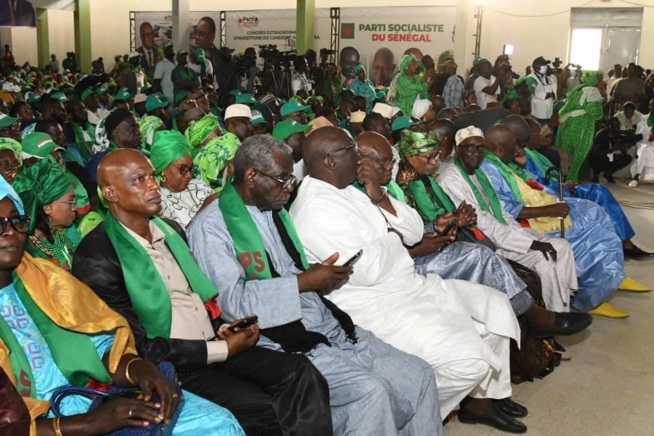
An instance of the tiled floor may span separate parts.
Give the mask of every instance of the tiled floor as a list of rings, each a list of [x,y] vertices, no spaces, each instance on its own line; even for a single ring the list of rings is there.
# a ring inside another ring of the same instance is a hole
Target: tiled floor
[[[572,360],[561,364],[554,373],[542,380],[514,386],[514,399],[528,407],[531,414],[523,420],[529,427],[528,436],[653,436],[654,430],[654,294],[633,294],[619,291],[610,303],[632,315],[627,319],[617,320],[595,317],[593,325],[585,332],[560,340],[572,354]],[[628,207],[624,209],[636,231],[635,242],[647,251],[654,251],[654,185],[640,185],[636,190],[626,187],[627,180],[618,180],[617,185],[608,185],[618,200],[652,207],[652,210]],[[626,271],[630,277],[654,288],[654,260],[626,262]],[[488,427],[465,425],[456,421],[445,426],[447,436],[480,436],[505,434]]]

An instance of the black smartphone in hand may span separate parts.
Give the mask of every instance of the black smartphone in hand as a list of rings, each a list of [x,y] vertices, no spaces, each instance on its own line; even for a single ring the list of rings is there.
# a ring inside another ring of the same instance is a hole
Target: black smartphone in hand
[[[361,249],[352,257],[346,261],[343,265],[344,266],[350,266],[355,264],[361,257],[363,253],[363,249]]]
[[[232,322],[228,328],[230,331],[235,332],[235,329],[240,328],[238,329],[243,329],[258,323],[258,315],[250,315]]]
[[[448,235],[452,229],[456,226],[458,221],[457,217],[453,217],[442,231],[438,233],[437,237],[442,237]]]

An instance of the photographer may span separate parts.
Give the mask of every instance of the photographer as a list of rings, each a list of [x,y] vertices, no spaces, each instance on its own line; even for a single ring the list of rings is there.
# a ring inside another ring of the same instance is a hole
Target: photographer
[[[294,70],[292,74],[292,79],[291,83],[293,95],[297,94],[300,91],[305,91],[307,95],[311,95],[312,91],[312,86],[308,79],[306,75],[307,69],[307,62],[304,56],[298,56],[294,62]]]
[[[241,92],[246,92],[252,95],[255,95],[255,79],[261,72],[256,65],[257,54],[253,47],[248,47],[240,60],[238,68],[239,70],[239,75],[242,79],[240,89]]]
[[[532,115],[538,120],[541,125],[549,123],[551,117],[553,113],[553,103],[556,98],[557,78],[549,67],[550,61],[541,56],[533,60],[532,67],[533,73],[527,77],[533,80],[534,87],[530,87],[531,95]]]

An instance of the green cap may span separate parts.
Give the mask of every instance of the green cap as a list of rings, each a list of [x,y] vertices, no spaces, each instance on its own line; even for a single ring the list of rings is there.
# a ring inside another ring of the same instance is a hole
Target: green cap
[[[281,108],[280,113],[282,117],[284,117],[293,113],[300,112],[308,112],[312,107],[308,105],[303,105],[295,101],[291,101],[284,104]]]
[[[147,112],[150,112],[156,109],[164,108],[168,107],[170,103],[165,95],[160,93],[156,93],[148,96],[146,100],[145,107]]]
[[[94,87],[90,86],[84,90],[81,95],[81,98],[82,102],[87,98],[92,95],[94,95],[96,91]]]
[[[187,97],[190,96],[190,92],[186,90],[182,90],[184,91],[180,91],[174,95],[174,105],[178,107],[182,100],[183,100]]]
[[[59,101],[63,103],[67,102],[68,100],[66,96],[63,92],[57,92],[51,95],[52,98]]]
[[[481,63],[485,61],[489,62],[487,60],[487,59],[480,57],[478,57],[473,60],[472,66],[475,67]]]
[[[7,128],[11,126],[16,123],[19,119],[20,118],[15,117],[11,117],[3,113],[0,113],[0,128]]]
[[[392,131],[394,132],[399,130],[403,130],[408,128],[415,124],[411,119],[410,116],[404,116],[400,117],[393,121],[391,128]]]
[[[254,110],[250,113],[252,114],[251,122],[253,126],[256,126],[264,124],[269,124],[267,121],[259,111]]]
[[[125,101],[129,100],[133,98],[132,94],[125,88],[120,88],[116,95],[114,99],[117,101]]]
[[[28,104],[32,104],[37,102],[40,100],[40,96],[39,96],[33,92],[30,91],[25,94],[25,99]]]
[[[107,93],[108,92],[107,87],[103,85],[96,88],[94,88],[95,94],[98,95],[102,95]]]
[[[64,85],[58,90],[61,92],[65,94],[74,93],[77,91],[69,85]]]
[[[237,89],[233,89],[229,91],[229,95],[237,97],[241,94],[239,90]]]
[[[55,150],[63,150],[63,148],[57,145],[47,133],[35,132],[25,136],[22,141],[22,154],[25,159],[33,157],[40,159],[46,158],[48,156]]]
[[[145,85],[140,89],[140,93],[145,94],[146,94],[152,90],[153,89],[151,85]]]
[[[257,101],[251,94],[247,93],[242,93],[236,97],[235,104],[240,104],[253,105],[258,103],[258,99]]]
[[[299,123],[291,119],[287,119],[282,121],[275,126],[273,130],[272,136],[282,141],[286,140],[290,135],[297,133],[302,133],[308,130],[311,126],[308,124],[303,124]]]

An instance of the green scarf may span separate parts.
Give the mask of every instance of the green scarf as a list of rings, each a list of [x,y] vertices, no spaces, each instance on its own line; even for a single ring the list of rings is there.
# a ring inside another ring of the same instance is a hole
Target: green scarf
[[[406,203],[406,199],[404,193],[401,188],[396,181],[392,180],[385,186],[390,195],[394,198],[402,203]],[[366,188],[357,181],[353,182],[353,186],[362,192],[367,194]]]
[[[498,221],[502,224],[507,224],[503,217],[501,203],[486,174],[479,167],[475,171],[475,175],[490,202],[490,207],[478,189],[475,183],[473,183],[458,157],[454,157],[454,163],[459,169],[464,179],[471,189],[481,210],[485,212],[491,212]]]
[[[227,183],[223,189],[219,201],[219,206],[230,234],[231,234],[238,259],[245,272],[245,280],[263,280],[272,278],[269,261],[258,229],[239,194],[232,183]],[[282,208],[278,213],[281,220],[295,248],[299,254],[303,265],[305,269],[309,267],[304,250],[293,224],[286,210]]]
[[[516,199],[519,203],[523,204],[523,198],[513,174],[510,167],[504,163],[501,159],[491,152],[485,149],[485,159],[487,160],[496,167],[502,177],[507,183],[509,187]]]
[[[429,193],[428,189],[423,180],[419,179],[409,184],[408,188],[421,214],[429,221],[433,222],[437,217],[447,213],[452,213],[456,209],[450,198],[433,178],[428,177],[433,196]]]
[[[111,382],[111,378],[98,355],[95,346],[87,335],[70,331],[62,328],[57,325],[47,317],[34,301],[18,276],[14,272],[13,277],[13,284],[17,294],[32,319],[45,340],[57,366],[68,381],[75,386],[86,386],[91,378],[103,384]],[[0,316],[0,337],[10,351],[9,358],[20,391],[20,386],[29,387],[29,392],[19,392],[23,395],[27,394],[31,397],[36,398],[36,388],[31,366],[19,342],[4,318]]]
[[[93,141],[87,142],[84,136],[84,132],[81,126],[71,120],[70,125],[73,131],[75,139],[75,145],[78,150],[81,154],[86,163],[91,159],[93,154],[92,149]],[[93,138],[94,136],[89,133],[90,137]]]
[[[517,163],[513,162],[511,162],[508,166],[512,171],[513,173],[519,177],[526,183],[534,178],[527,171],[520,167]]]
[[[528,148],[524,148],[527,155],[534,163],[536,165],[543,176],[544,177],[548,169],[553,166],[549,159],[542,154],[534,150]],[[550,176],[551,180],[549,181],[554,181],[558,182],[558,178],[555,174]]]
[[[168,339],[170,335],[172,308],[169,293],[163,280],[146,251],[123,227],[112,214],[108,212],[103,223],[104,229],[116,252],[120,262],[127,290],[135,310],[141,321],[146,329],[148,338],[162,337]],[[218,292],[211,282],[199,268],[190,251],[189,247],[176,231],[159,218],[154,217],[151,221],[165,234],[165,241],[188,281],[191,288],[205,303],[217,296]]]

